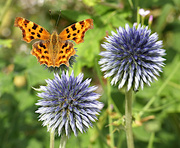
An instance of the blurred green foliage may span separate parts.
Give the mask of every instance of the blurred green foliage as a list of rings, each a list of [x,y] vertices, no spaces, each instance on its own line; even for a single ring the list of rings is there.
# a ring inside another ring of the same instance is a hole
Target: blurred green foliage
[[[86,33],[84,43],[75,46],[77,49],[77,61],[73,67],[76,76],[81,72],[85,73],[85,78],[90,77],[93,83],[99,87],[98,92],[103,95],[100,100],[105,104],[104,108],[93,128],[89,129],[87,133],[83,134],[79,133],[77,138],[73,134],[67,143],[67,147],[80,148],[104,148],[108,147],[109,136],[108,135],[108,125],[113,124],[114,128],[115,145],[119,148],[126,148],[126,143],[125,134],[117,122],[122,123],[124,112],[124,92],[118,90],[115,86],[110,88],[114,106],[113,113],[109,115],[107,111],[107,105],[106,82],[103,78],[98,66],[99,54],[102,49],[101,45],[106,35],[111,35],[111,31],[115,31],[116,27],[123,26],[128,22],[131,26],[136,20],[136,11],[138,7],[150,10],[153,17],[152,32],[158,32],[160,40],[163,40],[164,46],[166,50],[166,64],[159,80],[154,82],[151,87],[146,87],[142,90],[136,93],[133,108],[133,113],[135,120],[133,125],[135,144],[137,148],[151,147],[156,148],[175,148],[180,147],[180,61],[180,0],[153,0],[149,1],[139,0],[130,1],[116,0],[94,0],[90,1],[84,0],[31,0],[9,0],[5,1],[1,0],[0,3],[0,94],[0,148],[49,148],[49,134],[46,128],[41,126],[42,123],[38,121],[38,114],[34,114],[38,107],[34,105],[38,99],[35,92],[32,87],[38,88],[41,85],[45,85],[45,79],[53,78],[53,74],[39,64],[34,56],[30,55],[32,43],[28,44],[21,40],[22,36],[20,29],[13,26],[15,17],[24,17],[42,26],[51,32],[55,27],[56,21],[61,9],[61,16],[57,28],[58,33],[65,27],[75,22],[90,18],[94,19],[94,28]],[[153,100],[151,105],[145,112],[142,107],[146,106],[149,100]],[[60,138],[56,136],[55,147],[58,147]],[[114,122],[108,124],[108,116],[112,116]],[[148,16],[145,21],[146,26],[148,22]],[[50,16],[49,10],[53,11]],[[141,111],[141,116],[138,115]]]

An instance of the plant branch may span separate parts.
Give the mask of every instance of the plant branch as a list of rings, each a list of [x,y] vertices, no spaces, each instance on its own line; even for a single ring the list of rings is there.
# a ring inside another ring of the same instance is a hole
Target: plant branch
[[[128,148],[134,148],[133,132],[132,131],[132,96],[133,90],[131,89],[128,91],[126,91],[125,98],[125,117],[126,121],[125,119],[126,125],[126,129],[125,127],[126,131],[126,136],[127,144]]]

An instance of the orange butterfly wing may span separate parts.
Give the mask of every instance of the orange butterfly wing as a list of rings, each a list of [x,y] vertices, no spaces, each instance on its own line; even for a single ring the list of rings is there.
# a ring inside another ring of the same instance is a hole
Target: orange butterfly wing
[[[33,48],[31,52],[32,55],[36,56],[37,59],[40,64],[44,64],[48,66],[48,67],[52,66],[53,67],[58,67],[62,64],[65,64],[68,68],[69,64],[69,61],[70,57],[75,55],[76,52],[74,48],[74,44],[70,41],[68,40],[72,40],[74,41],[78,44],[84,41],[84,36],[86,31],[93,28],[93,20],[91,19],[87,19],[76,23],[66,28],[58,35],[56,31],[55,31],[51,34],[45,29],[39,25],[28,20],[24,18],[18,17],[15,19],[14,26],[18,27],[22,30],[23,40],[29,43],[30,42],[35,39],[40,39],[41,41],[36,42],[33,44]]]
[[[31,52],[31,54],[37,57],[39,63],[41,64],[45,64],[49,67],[51,66],[55,67],[59,67],[61,64],[65,64],[68,68],[69,66],[69,61],[70,57],[75,55],[76,52],[73,47],[74,46],[73,43],[66,41],[61,42],[60,47],[58,49],[60,50],[50,50],[50,43],[47,42],[49,41],[39,41],[33,44],[33,48]]]
[[[24,18],[20,17],[16,17],[14,24],[15,27],[19,27],[22,30],[23,40],[29,43],[30,42],[35,39],[37,39],[46,40],[50,38],[50,33],[45,29],[39,25],[37,25],[37,24],[30,21]]]
[[[81,21],[71,25],[71,26],[68,27],[63,30],[59,35],[60,39],[63,40],[71,40],[76,41],[74,42],[78,44],[84,41],[85,32],[89,29],[93,29],[93,20],[91,19],[87,19],[82,21]]]

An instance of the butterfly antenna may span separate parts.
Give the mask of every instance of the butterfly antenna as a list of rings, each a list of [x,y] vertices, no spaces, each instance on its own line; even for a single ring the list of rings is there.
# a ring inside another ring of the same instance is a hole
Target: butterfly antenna
[[[57,20],[55,28],[56,27],[57,28],[60,18],[61,14],[61,9]]]
[[[50,21],[51,25],[54,26],[53,23],[52,15],[52,11],[50,10],[49,9]]]
[[[50,9],[49,12],[51,18],[52,20],[52,11]]]

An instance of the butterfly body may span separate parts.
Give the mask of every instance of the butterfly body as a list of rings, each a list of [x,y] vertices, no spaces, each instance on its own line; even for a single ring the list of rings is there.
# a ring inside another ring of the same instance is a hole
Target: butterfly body
[[[39,25],[36,24],[24,18],[18,17],[17,17],[14,24],[15,26],[20,28],[22,31],[23,36],[23,40],[29,43],[30,42],[35,39],[40,39],[32,45],[33,47],[32,51],[31,49],[31,54],[35,56],[40,64],[44,64],[49,67],[51,66],[54,67],[58,67],[62,64],[65,64],[68,68],[69,64],[69,61],[70,57],[75,55],[76,51],[75,52],[73,41],[78,44],[82,42],[86,31],[93,28],[93,20],[91,19],[87,19],[80,22],[74,24],[66,28],[59,34],[55,31],[51,34],[45,29]]]
[[[57,58],[59,51],[61,47],[62,42],[59,37],[56,31],[54,31],[51,36],[50,38],[48,52],[49,50],[50,58],[52,61],[51,61],[53,64],[54,67],[57,59],[58,60]],[[68,67],[70,65],[67,65],[69,63],[65,63]]]

